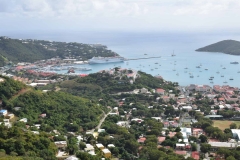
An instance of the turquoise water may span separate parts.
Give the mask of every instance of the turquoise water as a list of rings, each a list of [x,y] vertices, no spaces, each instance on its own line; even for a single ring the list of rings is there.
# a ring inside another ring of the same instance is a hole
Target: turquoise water
[[[237,61],[240,63],[240,56],[236,56],[219,53],[195,52],[195,49],[223,40],[228,39],[240,40],[240,35],[235,33],[234,34],[224,33],[206,34],[200,33],[202,34],[164,33],[134,33],[118,32],[120,33],[112,32],[79,32],[75,33],[68,33],[56,34],[52,33],[46,34],[15,34],[10,38],[30,38],[50,40],[61,41],[87,43],[91,44],[100,43],[108,46],[108,48],[116,52],[120,55],[128,59],[146,57],[161,56],[161,58],[126,61],[122,63],[101,64],[89,65],[81,65],[81,67],[88,67],[92,68],[92,71],[75,71],[79,73],[90,73],[97,72],[101,70],[120,66],[123,68],[129,68],[137,70],[140,70],[153,75],[153,76],[158,75],[162,76],[165,80],[177,82],[181,85],[185,86],[191,84],[206,84],[211,86],[216,84],[221,85],[228,85],[236,87],[240,87],[240,72],[240,64],[230,64],[233,61]],[[211,84],[209,78],[213,76],[214,77]],[[176,56],[172,57],[173,50]],[[194,78],[190,78],[190,74],[194,76]],[[201,65],[200,69],[195,67]],[[233,78],[233,81],[228,79]],[[223,83],[225,81],[228,83]]]

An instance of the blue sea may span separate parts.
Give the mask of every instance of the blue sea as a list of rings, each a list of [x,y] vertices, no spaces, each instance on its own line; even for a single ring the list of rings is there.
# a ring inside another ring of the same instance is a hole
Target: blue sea
[[[240,63],[240,56],[237,56],[220,53],[196,52],[195,50],[199,48],[222,40],[231,39],[240,41],[240,34],[236,33],[203,33],[205,32],[197,33],[173,33],[151,32],[133,32],[95,31],[80,31],[72,32],[49,32],[39,33],[35,32],[21,33],[10,33],[7,35],[11,38],[19,38],[23,39],[27,38],[57,41],[75,42],[91,44],[99,43],[108,46],[108,48],[116,52],[120,55],[128,59],[135,58],[141,58],[161,56],[161,58],[148,59],[134,60],[126,61],[122,63],[101,64],[89,65],[81,65],[81,67],[85,67],[92,68],[92,71],[79,71],[79,73],[90,73],[97,72],[104,69],[114,68],[119,66],[123,68],[129,68],[142,71],[150,74],[154,76],[158,75],[161,76],[168,81],[178,82],[179,85],[186,86],[190,84],[197,84],[201,85],[205,84],[210,86],[217,85],[229,85],[235,87],[240,87],[240,68],[240,64],[230,64],[230,62],[236,61]],[[209,80],[210,77],[214,77],[213,80]],[[189,78],[191,74],[194,78]],[[196,67],[200,65],[200,69]],[[172,55],[174,51],[175,56]]]

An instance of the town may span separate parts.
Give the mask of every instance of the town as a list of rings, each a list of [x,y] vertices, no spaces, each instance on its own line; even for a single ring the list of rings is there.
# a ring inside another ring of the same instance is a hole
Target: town
[[[58,150],[55,156],[59,159],[74,160],[86,156],[85,153],[94,156],[99,156],[108,159],[145,159],[143,158],[156,159],[153,155],[144,153],[144,148],[150,146],[166,153],[170,151],[183,158],[202,159],[209,159],[213,158],[222,159],[234,156],[228,155],[230,151],[238,151],[240,131],[240,124],[238,120],[240,119],[239,94],[239,88],[226,85],[224,86],[215,85],[211,87],[207,85],[198,85],[192,84],[188,86],[178,86],[178,83],[166,81],[161,76],[156,76],[155,79],[162,83],[163,88],[146,87],[131,89],[131,87],[125,90],[110,92],[110,96],[114,99],[114,106],[104,106],[106,99],[101,98],[98,105],[105,107],[105,112],[96,127],[87,130],[63,133],[54,128],[49,131]],[[51,91],[44,88],[45,87],[69,80],[69,75],[45,74],[34,74],[34,80],[29,79],[29,73],[33,73],[31,68],[32,64],[19,63],[19,64],[4,71],[0,79],[0,83],[4,83],[6,76],[18,81],[20,81],[30,86],[37,87],[45,93]],[[110,76],[120,87],[126,84],[132,86],[138,81],[142,79],[146,81],[145,74],[135,70],[119,68],[100,71],[96,74],[103,76]],[[27,117],[16,116],[13,112],[1,107],[0,113],[2,117],[0,123],[8,128],[12,127],[14,123],[21,122],[26,124],[26,129],[38,135],[42,132],[42,124],[37,123],[29,125]],[[131,133],[136,137],[136,142],[125,144],[125,149],[129,148],[132,153],[127,152],[127,155],[123,156],[122,146],[118,141],[119,134],[128,134]],[[74,151],[69,150],[69,134],[76,139]],[[55,64],[61,60],[57,58],[41,62],[45,65],[50,63]],[[49,116],[47,113],[40,113],[39,118],[48,120]],[[73,77],[86,78],[91,75],[70,75]],[[14,106],[14,111],[21,110],[21,107]],[[57,93],[60,89],[55,86],[53,90]],[[122,152],[122,158],[119,158],[120,152]],[[23,75],[18,73],[24,71]],[[37,61],[35,64],[41,65]],[[143,82],[147,84],[152,82]]]

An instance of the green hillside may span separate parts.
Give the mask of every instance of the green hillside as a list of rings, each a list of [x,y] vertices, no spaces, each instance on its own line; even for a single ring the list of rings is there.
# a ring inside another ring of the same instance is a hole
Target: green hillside
[[[20,39],[13,39],[5,37],[0,37],[0,66],[2,66],[11,61],[15,63],[20,62],[34,62],[38,60],[40,60],[52,58],[57,56],[61,58],[68,58],[70,57],[75,58],[79,60],[86,60],[91,58],[94,56],[102,56],[104,57],[117,55],[112,51],[107,49],[107,47],[103,45],[97,44],[85,44],[73,42],[68,43],[64,42],[60,42],[39,40],[28,39],[24,40]]]
[[[41,130],[45,131],[50,130],[57,129],[64,132],[69,131],[79,131],[80,127],[84,129],[91,129],[97,126],[102,114],[102,109],[96,103],[92,102],[88,99],[83,98],[74,96],[68,93],[60,92],[53,92],[55,91],[44,93],[40,90],[36,90],[30,87],[28,87],[17,81],[4,77],[2,77],[5,81],[0,83],[0,100],[2,100],[2,107],[15,114],[19,118],[27,118],[29,125],[39,124],[43,124]],[[46,118],[39,118],[39,114],[46,114]],[[14,107],[20,107],[20,110],[15,110]]]
[[[197,49],[196,51],[203,52],[217,52],[229,54],[234,55],[240,55],[240,43],[239,41],[231,40],[225,40],[218,42],[204,47],[202,48]]]

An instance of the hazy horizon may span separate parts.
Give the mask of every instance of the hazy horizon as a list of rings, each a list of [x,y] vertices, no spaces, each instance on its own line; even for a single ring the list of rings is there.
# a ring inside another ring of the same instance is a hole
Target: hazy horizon
[[[182,0],[163,0],[159,1],[153,0],[33,0],[7,0],[9,1],[0,0],[0,12],[1,28],[0,35],[6,35],[3,33],[25,33],[36,32],[44,34],[48,32],[63,32],[94,31],[98,32],[102,31],[123,32],[153,32],[176,33],[193,33],[197,32],[204,33],[219,33],[226,32],[239,34],[240,21],[238,21],[238,15],[240,15],[240,1],[236,0],[220,0],[216,2],[215,0],[200,0],[196,1]]]

